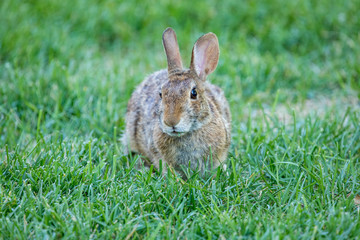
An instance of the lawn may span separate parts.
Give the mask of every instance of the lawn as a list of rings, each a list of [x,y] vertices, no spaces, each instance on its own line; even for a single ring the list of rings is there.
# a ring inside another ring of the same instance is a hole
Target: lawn
[[[297,1],[270,0],[182,1],[48,0],[1,0],[0,5],[0,239],[178,239],[225,239],[248,238],[281,239],[357,239],[360,234],[360,1],[307,0]],[[203,179],[194,172],[186,182],[170,172],[165,176],[154,169],[137,170],[134,166],[140,157],[126,157],[120,143],[127,103],[134,88],[149,74],[167,66],[161,39],[162,31],[170,25],[177,33],[184,64],[189,66],[192,47],[198,37],[210,31],[218,35],[220,46],[220,60],[217,69],[208,79],[222,88],[229,101],[232,114],[232,141],[228,157],[226,172],[219,170],[215,177]]]

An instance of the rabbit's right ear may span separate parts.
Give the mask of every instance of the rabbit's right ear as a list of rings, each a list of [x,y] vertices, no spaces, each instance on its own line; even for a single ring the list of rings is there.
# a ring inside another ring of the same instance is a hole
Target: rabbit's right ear
[[[219,58],[219,45],[217,37],[214,33],[207,33],[198,39],[193,48],[190,69],[196,73],[201,79],[206,79],[206,76],[213,72],[217,66]]]
[[[163,44],[167,58],[168,66],[168,71],[169,73],[174,70],[178,69],[182,70],[182,63],[178,44],[177,39],[175,32],[172,28],[169,27],[164,31],[162,36],[163,42]]]

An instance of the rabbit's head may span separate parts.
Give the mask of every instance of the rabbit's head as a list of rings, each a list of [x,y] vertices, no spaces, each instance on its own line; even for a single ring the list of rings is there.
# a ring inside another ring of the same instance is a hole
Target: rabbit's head
[[[215,106],[210,105],[207,99],[213,97],[207,93],[206,86],[206,78],[210,73],[214,71],[217,65],[219,57],[219,49],[218,40],[215,34],[211,33],[207,33],[198,39],[193,48],[191,61],[189,69],[183,69],[178,45],[176,35],[173,29],[167,28],[163,34],[163,43],[167,58],[168,66],[168,81],[162,85],[159,95],[161,99],[159,108],[160,122],[160,126],[163,132],[171,136],[180,136],[200,128],[211,120],[212,114],[212,108]]]

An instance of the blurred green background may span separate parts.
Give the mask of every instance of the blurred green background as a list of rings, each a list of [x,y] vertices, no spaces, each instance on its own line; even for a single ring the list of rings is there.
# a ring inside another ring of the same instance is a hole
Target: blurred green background
[[[284,1],[280,0],[244,1],[231,0],[227,1],[116,1],[77,0],[73,1],[38,1],[2,0],[0,6],[0,85],[1,121],[0,125],[1,143],[15,143],[23,132],[31,133],[36,126],[40,109],[45,122],[43,130],[50,132],[61,129],[63,134],[77,130],[85,132],[91,129],[97,134],[111,133],[114,125],[122,126],[126,103],[135,86],[147,75],[166,66],[166,61],[162,47],[161,36],[164,29],[170,25],[176,30],[184,63],[189,64],[192,46],[198,37],[207,32],[214,32],[219,37],[221,53],[218,69],[208,79],[224,89],[233,109],[235,117],[241,117],[243,105],[247,103],[271,104],[276,96],[279,103],[299,102],[322,95],[358,95],[360,87],[360,27],[359,0],[345,1],[322,0],[318,1]]]

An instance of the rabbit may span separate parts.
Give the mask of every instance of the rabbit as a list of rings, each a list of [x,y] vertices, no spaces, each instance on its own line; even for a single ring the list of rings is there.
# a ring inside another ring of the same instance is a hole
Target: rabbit
[[[217,36],[213,33],[208,33],[199,38],[194,45],[189,69],[183,69],[176,34],[172,28],[168,28],[163,32],[162,39],[167,59],[168,68],[156,72],[147,77],[134,91],[128,103],[125,121],[126,125],[122,139],[125,154],[132,152],[143,156],[158,169],[162,167],[163,173],[167,173],[167,165],[184,176],[186,168],[190,167],[194,171],[199,170],[200,174],[224,165],[227,155],[231,139],[231,115],[229,105],[222,90],[218,87],[206,81],[207,76],[214,71],[217,66],[219,57],[219,46]]]

